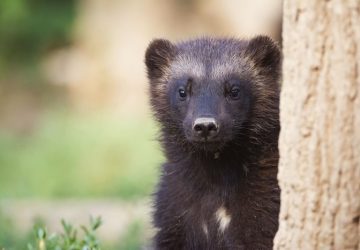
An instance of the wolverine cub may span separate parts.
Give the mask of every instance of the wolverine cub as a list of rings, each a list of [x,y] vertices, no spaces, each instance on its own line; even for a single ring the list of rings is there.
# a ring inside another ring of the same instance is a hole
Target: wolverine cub
[[[154,114],[161,127],[161,141],[167,161],[163,166],[161,178],[156,194],[155,201],[154,225],[158,229],[153,243],[156,249],[272,249],[273,239],[278,227],[279,199],[279,189],[277,180],[279,119],[279,85],[281,65],[281,54],[279,48],[269,37],[258,36],[250,40],[205,38],[191,40],[174,44],[166,40],[154,40],[147,49],[145,59],[150,86],[151,103]]]

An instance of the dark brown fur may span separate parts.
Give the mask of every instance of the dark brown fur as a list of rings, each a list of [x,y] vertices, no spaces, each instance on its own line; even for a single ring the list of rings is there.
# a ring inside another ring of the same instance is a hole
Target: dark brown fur
[[[260,36],[250,40],[224,39],[205,38],[174,44],[166,40],[155,40],[149,46],[146,53],[146,62],[150,84],[151,102],[154,113],[161,126],[161,141],[167,160],[162,169],[162,174],[155,200],[154,224],[158,230],[154,242],[156,249],[272,249],[273,239],[278,227],[279,199],[279,190],[277,181],[279,117],[278,118],[280,65],[280,50],[270,38]],[[207,110],[212,106],[221,124],[222,130],[218,140],[213,145],[194,143],[189,136],[187,121],[196,115],[202,105]],[[243,81],[249,90],[249,96],[244,97],[243,105],[231,103],[222,94],[223,82],[235,75]],[[201,95],[193,94],[188,101],[181,103],[173,96],[175,82],[185,77],[191,77],[195,91],[201,91]],[[208,98],[199,101],[205,94]],[[222,230],[221,223],[225,225]]]

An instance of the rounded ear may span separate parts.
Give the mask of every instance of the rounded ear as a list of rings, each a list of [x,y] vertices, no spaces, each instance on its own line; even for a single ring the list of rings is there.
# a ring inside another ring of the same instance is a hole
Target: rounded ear
[[[156,39],[151,42],[146,51],[145,58],[145,62],[147,69],[149,79],[157,79],[162,77],[166,69],[175,55],[176,48],[170,41],[162,39]]]
[[[254,62],[256,67],[259,67],[263,71],[267,73],[274,72],[279,72],[281,64],[281,52],[279,47],[276,42],[274,42],[270,37],[261,35],[255,37],[249,41],[249,43],[245,51],[246,55],[250,57],[250,59]]]

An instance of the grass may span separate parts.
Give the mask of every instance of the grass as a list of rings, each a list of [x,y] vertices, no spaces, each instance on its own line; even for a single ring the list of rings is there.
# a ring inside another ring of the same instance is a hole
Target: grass
[[[141,221],[134,221],[129,227],[127,230],[126,234],[122,237],[121,238],[114,248],[115,249],[134,250],[139,249],[145,244],[147,244],[143,241],[144,237],[144,231],[143,226]]]
[[[140,221],[134,221],[127,230],[124,236],[117,242],[110,243],[108,242],[103,242],[98,236],[96,231],[101,225],[101,218],[90,218],[90,222],[89,225],[82,225],[78,227],[73,226],[71,223],[61,220],[63,230],[59,232],[49,232],[46,228],[45,223],[39,219],[34,224],[34,230],[25,235],[19,235],[14,229],[10,220],[2,217],[0,213],[0,250],[18,250],[22,249],[33,250],[111,250],[140,250],[144,244],[143,240],[144,236],[144,232]]]
[[[28,198],[97,197],[114,197],[126,199],[135,199],[149,195],[153,190],[157,174],[162,158],[156,138],[156,127],[150,118],[139,118],[123,117],[119,118],[109,114],[97,115],[79,115],[62,111],[44,113],[41,118],[36,129],[29,135],[16,135],[0,129],[0,198]]]
[[[82,237],[79,237],[79,229],[76,228],[71,224],[63,220],[62,219],[61,223],[63,227],[63,232],[59,234],[54,233],[50,234],[47,231],[45,227],[39,227],[35,228],[35,239],[33,243],[28,243],[27,246],[28,250],[89,250],[101,250],[100,242],[96,235],[96,230],[100,227],[102,222],[100,217],[96,218],[90,217],[90,226],[81,226],[82,233]]]

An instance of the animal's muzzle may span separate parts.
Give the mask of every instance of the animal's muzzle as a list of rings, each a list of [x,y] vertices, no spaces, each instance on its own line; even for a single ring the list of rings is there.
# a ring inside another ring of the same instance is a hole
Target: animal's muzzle
[[[215,139],[219,132],[219,125],[215,118],[209,117],[199,117],[198,119],[197,117],[193,123],[192,129],[194,136],[201,140],[210,141],[214,139]]]

